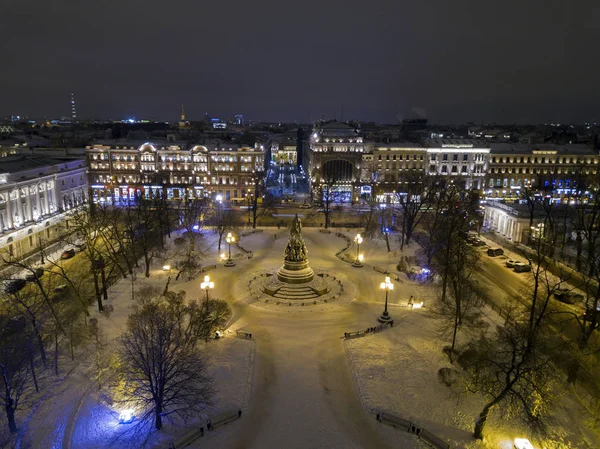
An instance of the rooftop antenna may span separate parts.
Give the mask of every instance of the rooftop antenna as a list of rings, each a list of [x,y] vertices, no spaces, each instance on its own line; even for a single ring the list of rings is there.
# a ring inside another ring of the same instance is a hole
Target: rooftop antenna
[[[182,103],[181,108],[181,121],[185,121],[185,115],[184,106]]]
[[[71,93],[71,105],[72,121],[75,122],[77,118],[76,113],[76,108],[75,104],[74,93]]]

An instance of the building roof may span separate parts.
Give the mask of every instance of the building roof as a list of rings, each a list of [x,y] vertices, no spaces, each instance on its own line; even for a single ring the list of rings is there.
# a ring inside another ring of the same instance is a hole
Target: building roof
[[[463,147],[478,148],[490,148],[490,144],[479,140],[469,139],[425,139],[425,147],[434,148],[450,148],[454,147],[459,148]]]
[[[540,144],[494,143],[490,143],[491,154],[522,154],[529,155],[533,153],[533,151],[557,151],[558,154],[567,155],[593,155],[597,156],[598,152],[588,145],[582,144],[566,144],[562,145],[556,144]]]

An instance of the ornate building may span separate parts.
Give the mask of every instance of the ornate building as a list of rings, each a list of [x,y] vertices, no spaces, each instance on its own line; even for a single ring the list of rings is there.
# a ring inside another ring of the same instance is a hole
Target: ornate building
[[[86,202],[88,189],[85,164],[85,160],[64,160],[18,155],[9,155],[0,159],[0,250],[4,251],[10,256],[20,258],[32,253],[59,237],[60,226],[65,218],[64,212]]]
[[[429,139],[424,142],[427,149],[427,175],[432,176],[440,176],[461,184],[466,189],[473,189],[478,190],[484,188],[489,162],[490,147],[487,143],[471,140],[445,139]]]
[[[500,144],[491,144],[491,158],[487,184],[484,188],[487,198],[496,198],[515,199],[521,196],[521,191],[526,187],[551,194],[556,197],[563,197],[576,194],[578,192],[585,193],[591,183],[596,181],[598,170],[598,152],[585,145],[522,144],[502,143]]]
[[[310,141],[310,148],[306,154],[307,160],[305,164],[308,169],[313,195],[317,194],[323,184],[327,184],[340,200],[347,202],[352,200],[354,191],[360,186],[361,166],[363,155],[369,151],[362,137],[356,129],[343,123],[333,122],[314,129]]]
[[[89,174],[89,180],[95,201],[119,201],[127,197],[132,198],[137,195],[158,196],[164,195],[169,199],[214,196],[220,195],[224,201],[245,201],[247,191],[252,190],[255,176],[264,172],[264,155],[261,147],[241,147],[233,145],[195,145],[187,148],[183,145],[156,145],[149,142],[139,146],[118,146],[96,145],[88,147],[86,151]]]
[[[383,200],[383,197],[393,195],[402,191],[407,182],[423,182],[425,173],[426,148],[412,144],[375,144],[371,153],[362,155],[360,182],[361,180],[361,195],[375,194]]]

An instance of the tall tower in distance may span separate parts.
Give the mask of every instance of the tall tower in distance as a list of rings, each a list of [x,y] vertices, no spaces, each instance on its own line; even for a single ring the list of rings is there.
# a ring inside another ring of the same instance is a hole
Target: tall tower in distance
[[[76,108],[75,104],[74,93],[71,93],[71,105],[72,121],[75,122],[77,118],[76,113]]]
[[[184,122],[185,120],[185,115],[184,106],[182,103],[181,110],[181,121]]]

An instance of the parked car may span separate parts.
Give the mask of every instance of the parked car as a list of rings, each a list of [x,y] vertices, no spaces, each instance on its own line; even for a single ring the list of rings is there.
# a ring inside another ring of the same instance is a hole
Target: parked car
[[[24,279],[14,279],[6,282],[5,285],[4,289],[5,293],[16,293],[22,289],[26,284],[26,280]]]
[[[304,203],[299,206],[301,210],[302,209],[309,209],[313,207],[309,204]]]
[[[75,249],[68,249],[70,250],[65,250],[61,255],[61,259],[69,259],[75,256]]]
[[[561,302],[568,304],[574,304],[583,300],[583,295],[577,293],[571,290],[567,289],[557,289],[554,294],[555,299]]]
[[[85,251],[86,247],[87,247],[85,242],[81,242],[83,243],[77,243],[74,245],[77,249],[77,251],[81,252]]]
[[[504,254],[504,252],[502,248],[491,248],[487,250],[487,252],[488,256],[493,257],[499,256]]]
[[[486,246],[486,244],[483,240],[477,239],[476,238],[473,242],[473,245],[477,247]]]
[[[509,268],[514,268],[515,264],[519,263],[519,262],[515,260],[510,259],[504,263],[507,265],[505,266]]]
[[[516,262],[518,263],[515,263],[513,268],[515,272],[521,273],[522,272],[529,272],[532,270],[531,265],[524,263],[520,262]]]
[[[41,268],[36,268],[32,270],[35,272],[30,272],[25,276],[26,281],[30,281],[31,282],[36,280],[44,275],[44,270]]]

